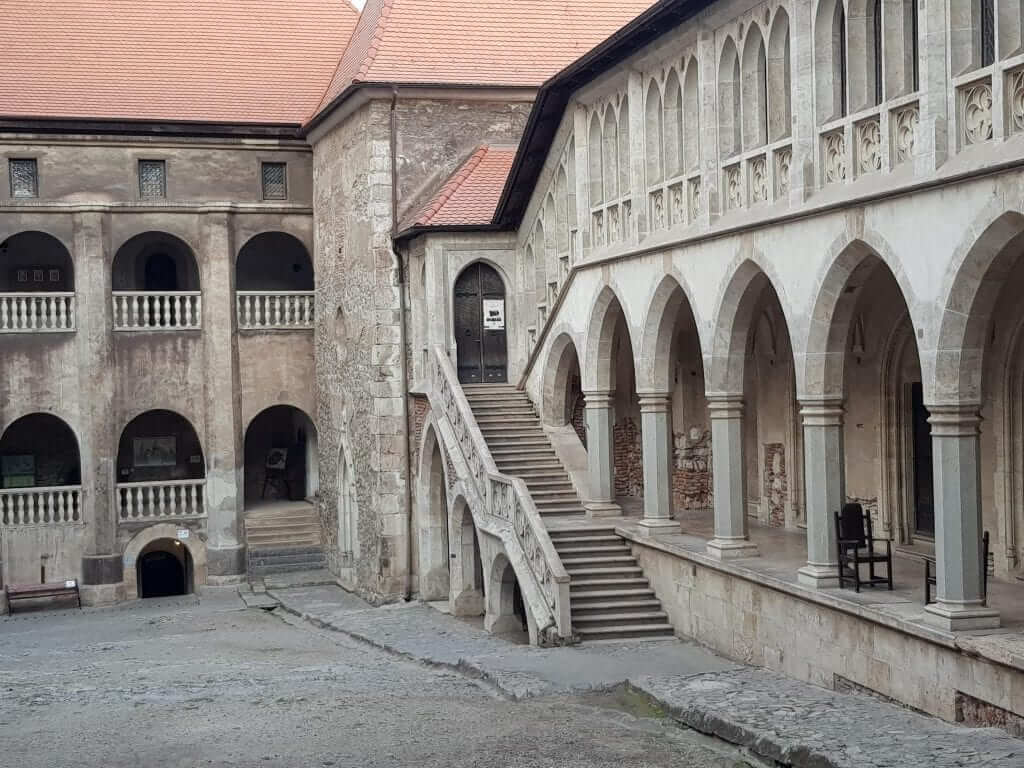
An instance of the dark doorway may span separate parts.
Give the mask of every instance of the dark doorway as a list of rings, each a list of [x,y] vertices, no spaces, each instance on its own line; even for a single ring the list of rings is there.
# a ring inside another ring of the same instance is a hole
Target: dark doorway
[[[476,263],[464,270],[456,281],[454,295],[454,321],[459,381],[463,383],[503,383],[507,381],[506,310],[504,284],[496,270],[484,263]]]
[[[150,598],[183,595],[187,593],[186,569],[181,559],[173,553],[165,550],[157,550],[142,554],[137,562],[139,593],[142,598]]]
[[[148,292],[166,292],[179,290],[176,264],[173,258],[167,254],[158,252],[150,255],[146,261],[144,271],[144,290]]]
[[[928,410],[924,407],[922,383],[916,382],[911,384],[912,429],[913,433],[912,450],[914,505],[914,534],[932,539],[935,535],[932,448]]]

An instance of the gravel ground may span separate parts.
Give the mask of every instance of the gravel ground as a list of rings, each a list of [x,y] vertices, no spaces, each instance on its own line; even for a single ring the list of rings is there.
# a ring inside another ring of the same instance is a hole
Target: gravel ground
[[[23,614],[0,620],[0,765],[18,767],[132,766],[418,766],[545,766],[571,768],[589,766],[681,766],[733,768],[749,761],[733,748],[679,728],[645,702],[626,693],[544,696],[513,702],[456,673],[406,661],[333,632],[316,628],[278,611],[247,609],[233,590],[214,590],[202,597],[143,601],[115,608]]]

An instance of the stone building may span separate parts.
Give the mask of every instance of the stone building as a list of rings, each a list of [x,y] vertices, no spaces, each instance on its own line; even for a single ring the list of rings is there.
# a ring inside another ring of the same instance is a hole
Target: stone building
[[[36,18],[28,4],[10,3],[25,31],[1,80],[0,148],[11,181],[0,202],[0,458],[0,555],[5,583],[76,577],[94,603],[146,594],[147,563],[174,558],[188,589],[324,559],[339,582],[375,600],[446,600],[454,614],[481,615],[494,632],[521,629],[536,643],[683,634],[736,658],[826,686],[864,688],[948,719],[1014,723],[1024,716],[1022,561],[1024,557],[1023,315],[1015,297],[1024,285],[1024,52],[1020,9],[991,0],[843,0],[459,3],[454,0],[370,0],[361,14],[339,2],[261,3],[256,14],[224,2],[95,17],[84,1],[62,3],[83,26]],[[895,551],[895,590],[838,590],[836,511],[857,502]],[[935,603],[924,605],[924,562],[936,566]],[[74,54],[38,67],[40,44]]]

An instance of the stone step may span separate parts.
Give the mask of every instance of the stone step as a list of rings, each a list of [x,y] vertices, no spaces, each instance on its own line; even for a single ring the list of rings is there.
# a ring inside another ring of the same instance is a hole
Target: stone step
[[[635,606],[660,607],[661,603],[655,596],[653,589],[638,589],[634,590],[604,591],[595,591],[570,597],[572,612],[579,610],[585,611],[590,609],[613,610],[620,607]]]
[[[478,424],[481,433],[488,442],[496,438],[503,440],[538,439],[547,439],[539,425],[535,430],[520,428],[509,428],[500,424],[494,425],[482,424]]]
[[[617,545],[628,546],[622,538],[612,533],[607,534],[593,533],[595,534],[572,535],[566,536],[561,534],[568,533],[563,531],[553,531],[548,533],[557,549],[561,549],[562,546],[569,547],[597,545],[595,546],[612,545]]]
[[[489,399],[486,401],[471,403],[471,409],[474,415],[516,413],[525,412],[536,416],[536,412],[532,404],[528,400],[520,401],[504,401]]]
[[[607,594],[615,592],[634,590],[649,590],[649,582],[647,578],[641,575],[611,576],[598,575],[591,578],[578,579],[570,577],[570,593],[572,599],[583,596],[588,596],[594,593]]]
[[[318,570],[326,568],[326,558],[321,558],[318,560],[312,560],[302,563],[276,564],[250,567],[249,576],[265,576],[271,574],[278,574],[305,571]]]
[[[616,533],[613,525],[597,525],[584,527],[575,527],[570,529],[554,530],[550,531],[549,535],[553,542],[576,539],[581,539],[587,537],[604,537],[613,536],[618,539],[622,540]]]
[[[317,543],[316,545],[279,547],[254,547],[250,546],[247,551],[247,555],[251,558],[256,557],[270,557],[282,555],[292,555],[323,554],[323,547]]]
[[[517,446],[546,446],[550,447],[550,442],[547,438],[540,435],[525,437],[513,437],[507,438],[500,434],[496,434],[487,437],[488,446],[492,450]]]
[[[644,575],[640,566],[612,566],[591,568],[583,567],[578,568],[566,566],[566,570],[570,578],[570,584],[586,581],[601,581],[616,578],[639,578]]]
[[[316,547],[321,545],[321,540],[319,536],[297,536],[289,538],[274,537],[270,538],[259,538],[247,537],[247,545],[254,548],[263,549],[306,547]]]
[[[539,427],[539,420],[537,416],[533,415],[515,415],[511,416],[499,415],[479,416],[476,420],[481,429],[485,427],[518,428],[533,426]]]
[[[553,468],[566,472],[560,461],[555,456],[548,458],[543,457],[515,459],[511,458],[505,458],[500,462],[496,461],[496,463],[511,467],[517,467],[527,471],[533,469],[544,469],[549,470]]]
[[[464,394],[471,403],[478,402],[491,402],[497,399],[503,400],[532,402],[526,394],[519,390],[499,390],[483,392],[472,390],[466,390],[464,387]]]
[[[662,624],[636,625],[627,624],[608,627],[584,628],[577,630],[582,641],[593,640],[623,640],[671,638],[675,636],[672,626],[666,622]]]
[[[558,470],[552,470],[543,468],[536,470],[520,470],[508,473],[520,478],[524,480],[529,488],[535,481],[560,482],[569,483],[568,475],[564,469]]]
[[[626,624],[632,625],[667,624],[667,614],[663,611],[639,611],[637,612],[607,613],[598,615],[583,615],[573,614],[572,619],[574,628],[578,630]]]
[[[258,525],[246,525],[246,532],[249,534],[279,534],[302,533],[319,533],[320,529],[319,524],[296,523],[292,524]]]
[[[261,571],[269,567],[280,566],[293,566],[301,570],[309,570],[323,567],[327,561],[323,552],[291,555],[277,555],[266,557],[249,557],[248,561],[250,571]]]
[[[626,554],[616,555],[595,555],[575,556],[569,557],[561,556],[562,562],[566,570],[585,568],[594,568],[606,566],[611,566],[615,567],[636,565],[637,560],[628,550]]]
[[[632,556],[631,548],[620,541],[616,542],[579,544],[570,546],[555,546],[558,555],[563,559],[584,556],[600,556],[604,555],[627,556]]]
[[[489,447],[492,456],[496,462],[503,459],[522,457],[547,457],[545,456],[557,457],[554,448],[550,446],[532,445],[511,445],[499,447]]]
[[[534,480],[526,483],[532,494],[535,490],[540,492],[549,491],[563,491],[567,493],[575,493],[575,487],[571,481],[567,480]]]
[[[539,514],[543,517],[556,516],[581,516],[586,515],[586,510],[582,505],[574,506],[547,507],[535,505]]]

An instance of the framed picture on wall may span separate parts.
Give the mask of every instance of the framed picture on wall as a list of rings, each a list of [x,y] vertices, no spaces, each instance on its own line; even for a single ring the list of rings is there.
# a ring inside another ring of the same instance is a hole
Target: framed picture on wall
[[[0,484],[3,488],[18,488],[31,487],[35,485],[35,464],[33,455],[28,454],[24,455],[9,455],[0,457],[0,476],[3,480]]]
[[[161,437],[136,437],[133,441],[133,465],[138,468],[175,466],[177,462],[176,451],[176,438],[172,436],[165,436]]]

